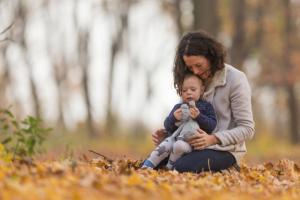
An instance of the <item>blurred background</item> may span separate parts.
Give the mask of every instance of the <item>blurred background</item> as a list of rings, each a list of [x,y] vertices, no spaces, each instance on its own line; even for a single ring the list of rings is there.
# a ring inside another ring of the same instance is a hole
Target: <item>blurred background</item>
[[[80,151],[88,154],[87,149],[92,149],[107,155],[124,155],[136,158],[142,158],[154,148],[150,138],[151,132],[163,126],[163,120],[173,106],[179,99],[173,86],[172,68],[177,43],[184,32],[203,28],[223,43],[227,50],[227,62],[246,73],[252,88],[253,96],[253,109],[256,125],[256,134],[254,139],[248,142],[248,161],[277,158],[282,156],[300,160],[299,154],[300,133],[299,129],[300,83],[300,0],[0,0],[0,108],[10,108],[17,117],[21,119],[29,114],[43,119],[46,125],[54,129],[46,143],[47,155],[55,157],[60,151],[66,156],[73,156]]]

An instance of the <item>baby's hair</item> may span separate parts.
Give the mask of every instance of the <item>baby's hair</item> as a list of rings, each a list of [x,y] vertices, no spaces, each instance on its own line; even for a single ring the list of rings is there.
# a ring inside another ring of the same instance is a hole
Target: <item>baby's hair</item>
[[[200,77],[195,74],[191,72],[187,72],[184,76],[184,81],[187,77],[188,78],[193,76],[196,77],[201,80],[202,83],[204,83],[204,80],[200,78]]]

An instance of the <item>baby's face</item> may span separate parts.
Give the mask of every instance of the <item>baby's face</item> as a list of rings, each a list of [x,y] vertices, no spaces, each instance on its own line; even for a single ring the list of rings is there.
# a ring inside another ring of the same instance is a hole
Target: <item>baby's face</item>
[[[195,76],[190,76],[186,78],[185,78],[183,83],[182,92],[181,96],[183,101],[184,102],[188,103],[190,101],[198,101],[200,98],[204,90],[203,91],[203,87],[204,89],[202,81],[197,77]]]

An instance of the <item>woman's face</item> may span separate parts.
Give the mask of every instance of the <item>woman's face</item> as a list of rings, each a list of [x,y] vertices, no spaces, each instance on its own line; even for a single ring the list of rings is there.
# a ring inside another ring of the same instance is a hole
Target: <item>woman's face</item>
[[[208,59],[203,56],[199,55],[200,56],[188,56],[184,55],[183,58],[184,61],[188,69],[196,75],[200,77],[201,79],[205,80],[210,76],[211,72],[210,63]]]

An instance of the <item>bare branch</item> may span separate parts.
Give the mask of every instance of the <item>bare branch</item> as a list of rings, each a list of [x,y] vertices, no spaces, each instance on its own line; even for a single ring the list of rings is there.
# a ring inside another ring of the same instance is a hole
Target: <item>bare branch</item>
[[[88,151],[97,155],[103,158],[109,162],[113,162],[113,159],[108,158],[108,157],[93,150],[88,150]]]
[[[0,39],[0,43],[8,41],[15,42],[17,42],[12,39],[8,37],[7,37],[5,38],[1,40]]]
[[[1,30],[0,35],[4,34],[6,32],[10,29],[11,29],[15,22],[12,22],[11,24],[2,31]]]

